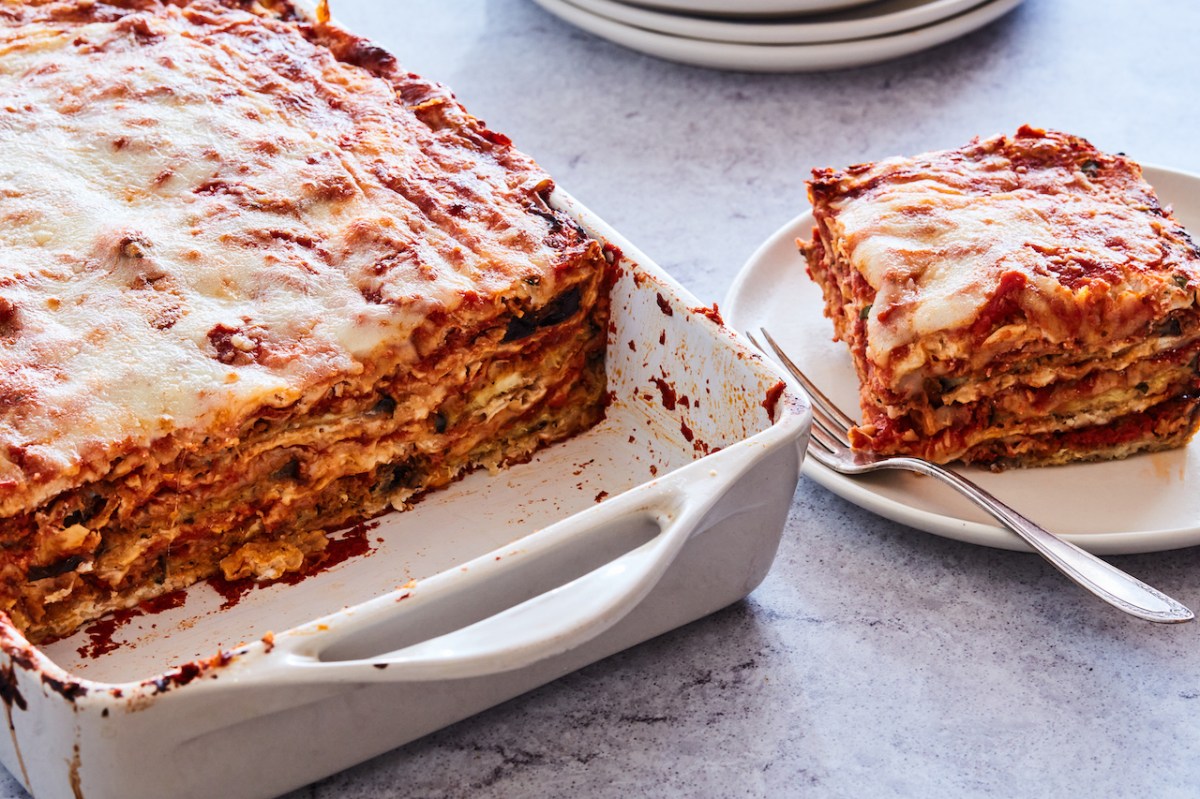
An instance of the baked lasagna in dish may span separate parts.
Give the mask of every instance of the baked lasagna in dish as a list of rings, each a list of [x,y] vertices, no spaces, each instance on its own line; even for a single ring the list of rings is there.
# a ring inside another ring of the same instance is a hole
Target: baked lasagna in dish
[[[397,507],[476,468],[496,469],[596,423],[604,414],[611,253],[546,203],[552,180],[505,138],[465,112],[445,89],[406,72],[386,52],[280,0],[34,0],[0,3],[0,608],[34,642],[67,634],[89,619],[209,577],[271,579],[319,560],[329,531]]]
[[[854,447],[886,454],[909,454],[940,463],[957,460],[990,465],[1039,465],[1114,458],[1184,445],[1197,429],[1200,251],[1143,178],[1139,166],[1124,155],[1107,155],[1076,136],[1024,127],[1014,135],[977,140],[959,149],[814,172],[809,188],[816,224],[811,242],[799,242],[810,275],[820,287],[837,337],[848,344],[861,385],[862,422],[851,435]]]

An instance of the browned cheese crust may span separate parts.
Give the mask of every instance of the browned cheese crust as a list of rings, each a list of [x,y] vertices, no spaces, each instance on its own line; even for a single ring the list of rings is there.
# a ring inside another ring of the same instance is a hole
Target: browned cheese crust
[[[1100,152],[1082,138],[1023,126],[1015,135],[976,140],[963,148],[815,172],[809,187],[816,223],[811,242],[799,242],[810,276],[820,285],[837,338],[848,343],[861,384],[862,424],[851,434],[855,447],[887,454],[910,454],[941,463],[957,460],[1001,466],[1053,464],[1120,457],[1185,445],[1197,427],[1197,354],[1200,349],[1200,252],[1128,157]]]
[[[387,52],[328,23],[311,21],[286,3],[231,0],[0,1],[0,605],[33,641],[66,634],[88,619],[215,575],[271,579],[320,560],[328,531],[406,504],[476,468],[498,469],[597,422],[603,415],[611,255],[545,202],[553,183],[537,165],[463,109],[446,89],[405,72]]]

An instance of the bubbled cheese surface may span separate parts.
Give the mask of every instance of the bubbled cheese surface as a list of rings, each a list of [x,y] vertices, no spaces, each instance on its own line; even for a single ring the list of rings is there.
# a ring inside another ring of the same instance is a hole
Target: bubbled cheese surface
[[[110,458],[181,428],[217,427],[264,404],[286,406],[306,391],[362,370],[364,359],[381,355],[412,357],[409,333],[432,312],[451,312],[466,300],[488,292],[554,293],[554,253],[543,245],[548,222],[524,209],[530,184],[545,179],[536,168],[505,149],[424,125],[406,108],[392,83],[336,59],[298,34],[294,26],[203,3],[150,15],[125,12],[59,19],[32,9],[0,31],[0,514],[7,516],[103,469]]]

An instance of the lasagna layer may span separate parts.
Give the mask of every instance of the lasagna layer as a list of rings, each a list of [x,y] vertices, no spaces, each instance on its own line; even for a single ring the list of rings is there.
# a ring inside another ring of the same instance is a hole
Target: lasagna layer
[[[1200,253],[1127,157],[1103,154],[1078,137],[1024,127],[1014,136],[977,141],[961,149],[854,166],[844,171],[816,170],[809,189],[817,222],[812,242],[801,242],[810,276],[820,285],[837,338],[848,343],[861,384],[862,424],[851,433],[854,446],[883,453],[910,454],[931,460],[1030,465],[1116,457],[1183,445],[1196,429],[1197,359],[1200,354]]]
[[[273,579],[319,560],[331,530],[406,504],[476,468],[498,469],[592,425],[603,416],[611,256],[545,201],[554,184],[532,161],[463,110],[444,89],[401,70],[389,55],[327,23],[308,21],[284,2],[247,4],[233,0],[49,1],[0,6],[0,398],[0,605],[33,641],[67,634],[87,620],[208,577]]]

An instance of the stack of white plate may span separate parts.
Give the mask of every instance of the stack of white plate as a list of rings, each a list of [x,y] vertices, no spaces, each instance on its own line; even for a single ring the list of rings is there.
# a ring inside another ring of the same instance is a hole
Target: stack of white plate
[[[948,41],[988,24],[1020,4],[1018,0],[535,0],[541,7],[576,26],[624,46],[662,58],[688,64],[725,69],[768,72],[829,70],[860,66],[904,56]]]

